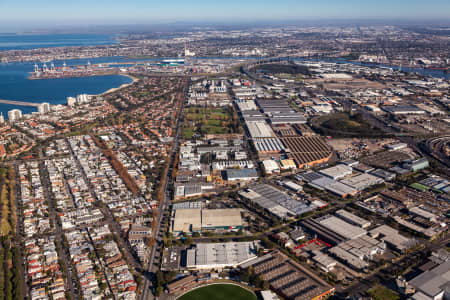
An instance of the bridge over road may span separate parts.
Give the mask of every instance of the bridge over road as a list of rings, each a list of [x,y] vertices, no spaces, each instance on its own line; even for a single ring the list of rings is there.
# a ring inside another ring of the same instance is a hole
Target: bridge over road
[[[41,103],[30,102],[18,101],[10,100],[6,100],[0,99],[0,104],[5,104],[21,106],[27,106],[38,107]]]

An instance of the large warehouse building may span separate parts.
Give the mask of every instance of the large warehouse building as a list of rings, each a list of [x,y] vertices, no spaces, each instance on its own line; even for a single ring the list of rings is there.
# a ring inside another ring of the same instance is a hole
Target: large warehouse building
[[[172,231],[175,233],[182,233],[197,232],[209,230],[237,230],[242,228],[242,221],[240,209],[205,209],[195,208],[193,209],[179,209],[175,210]]]
[[[314,136],[310,137],[303,136],[301,137],[285,137],[280,139],[285,146],[285,150],[288,154],[289,158],[294,160],[298,168],[305,168],[320,164],[327,163],[332,156],[332,151],[330,147],[326,144],[322,138]]]
[[[315,221],[326,228],[330,231],[338,234],[348,239],[353,239],[361,236],[366,234],[366,231],[359,227],[346,222],[332,215],[328,215],[315,220]]]
[[[236,267],[241,264],[247,262],[256,258],[257,256],[258,243],[254,241],[249,242],[240,242],[218,243],[199,243],[193,248],[186,250],[186,267],[189,269],[215,269],[229,267]]]

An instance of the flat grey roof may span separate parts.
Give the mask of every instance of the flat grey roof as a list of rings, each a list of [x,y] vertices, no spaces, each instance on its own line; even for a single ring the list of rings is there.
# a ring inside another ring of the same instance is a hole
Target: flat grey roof
[[[426,295],[433,298],[444,290],[450,288],[450,261],[446,261],[430,271],[426,271],[409,282],[412,286]]]

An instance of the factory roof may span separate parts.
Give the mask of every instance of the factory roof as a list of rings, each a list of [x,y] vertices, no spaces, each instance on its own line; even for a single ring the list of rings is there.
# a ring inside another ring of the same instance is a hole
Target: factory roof
[[[412,105],[399,105],[395,106],[383,106],[382,109],[388,112],[395,114],[399,114],[418,113],[424,113],[426,112],[422,109],[416,106]]]
[[[258,178],[258,175],[256,169],[250,168],[252,169],[228,169],[226,170],[226,174],[227,180],[241,180],[241,179],[245,180]]]
[[[202,228],[221,227],[229,227],[242,226],[242,221],[240,209],[203,209],[202,212]]]
[[[276,99],[266,100],[258,99],[257,102],[258,105],[263,108],[270,108],[279,107],[277,108],[283,107],[290,108],[289,103],[284,99],[280,100]]]
[[[341,183],[345,184],[354,188],[360,191],[366,189],[371,186],[383,183],[384,181],[382,178],[365,173],[361,174],[350,178],[348,178],[341,180]]]
[[[184,232],[199,231],[203,229],[209,229],[242,226],[242,221],[241,214],[239,209],[210,209],[190,208],[184,208],[175,210],[175,216],[173,226],[173,232]]]
[[[173,232],[184,232],[197,231],[201,230],[201,209],[195,208],[190,209],[177,209],[175,212],[175,216],[173,226]]]
[[[435,298],[437,296],[445,290],[449,291],[450,287],[450,261],[447,261],[434,268],[421,274],[410,281],[409,280],[409,284],[415,287],[416,291],[421,292],[427,296],[431,299]]]
[[[308,121],[306,119],[303,115],[298,114],[294,114],[281,116],[277,114],[275,114],[273,118],[272,116],[270,119],[270,123],[275,124],[304,124]]]
[[[387,225],[383,225],[371,230],[369,233],[371,236],[383,240],[396,248],[401,251],[405,251],[410,248],[417,244],[417,243],[414,239],[410,239],[403,236],[398,233],[398,231],[392,228]]]
[[[274,137],[275,135],[273,131],[269,125],[265,122],[264,121],[261,121],[257,122],[248,122],[246,123],[249,133],[252,138],[265,137]]]
[[[285,218],[290,215],[301,214],[304,210],[310,207],[304,207],[305,202],[297,201],[295,200],[288,195],[269,185],[265,184],[258,184],[252,186],[246,191],[240,191],[239,194],[281,218]]]
[[[358,191],[352,187],[336,181],[330,178],[322,176],[316,179],[315,179],[309,183],[312,186],[322,190],[324,189],[338,195],[342,197],[344,197],[348,195],[353,195],[357,193]]]
[[[277,162],[273,160],[264,160],[263,163],[264,169],[265,169],[267,173],[271,173],[278,170],[279,172],[279,166]]]
[[[255,102],[253,100],[250,100],[246,101],[236,101],[236,103],[240,111],[256,110],[257,108]]]
[[[329,177],[333,179],[337,179],[342,178],[352,173],[352,167],[342,164],[338,164],[338,165],[328,168],[324,169],[319,171],[319,173]]]
[[[257,244],[254,242],[231,242],[227,243],[203,243],[197,244],[195,248],[187,250],[187,267],[206,268],[211,268],[227,266],[235,266],[253,259],[257,257]]]
[[[335,214],[339,217],[349,222],[362,228],[365,228],[370,226],[371,222],[353,214],[343,209],[337,210]]]
[[[255,147],[258,152],[279,152],[285,149],[284,145],[281,142],[278,138],[254,138],[253,141]]]
[[[314,220],[331,231],[336,233],[348,239],[352,239],[366,234],[366,231],[358,227],[344,221],[334,216],[329,215],[324,217]]]

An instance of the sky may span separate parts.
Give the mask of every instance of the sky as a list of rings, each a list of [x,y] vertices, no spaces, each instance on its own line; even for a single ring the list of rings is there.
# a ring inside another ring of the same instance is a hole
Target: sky
[[[450,0],[323,0],[226,0],[222,1],[212,0],[79,0],[72,1],[58,0],[0,0],[0,26],[35,25],[48,25],[53,26],[66,25],[119,24],[150,24],[181,21],[206,21],[235,22],[265,20],[297,20],[320,19],[388,19],[429,20],[437,19],[450,20]]]

